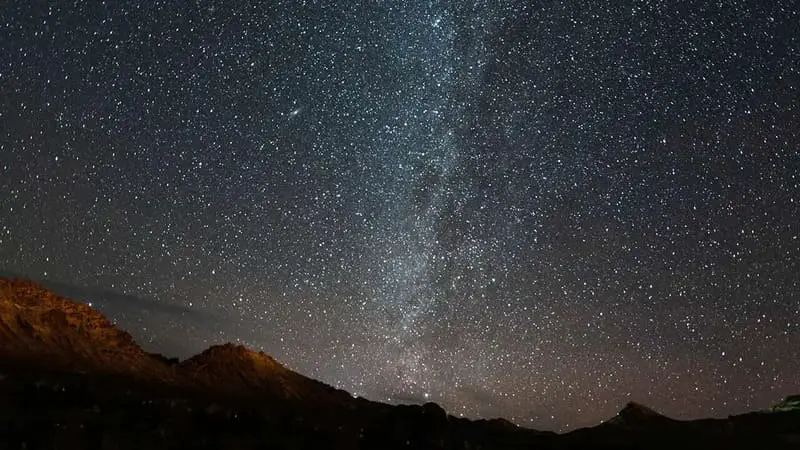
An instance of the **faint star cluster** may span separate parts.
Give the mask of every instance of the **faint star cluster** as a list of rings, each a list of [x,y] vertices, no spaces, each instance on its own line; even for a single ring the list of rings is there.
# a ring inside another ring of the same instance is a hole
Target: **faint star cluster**
[[[561,430],[596,424],[633,399],[675,418],[726,415],[764,407],[800,390],[800,34],[800,14],[795,2],[531,1],[252,2],[131,2],[9,3],[0,22],[0,270],[50,282],[96,303],[150,349],[187,355],[215,342],[235,341],[268,352],[293,369],[369,399],[394,402],[438,402],[454,415],[508,418],[524,426]]]

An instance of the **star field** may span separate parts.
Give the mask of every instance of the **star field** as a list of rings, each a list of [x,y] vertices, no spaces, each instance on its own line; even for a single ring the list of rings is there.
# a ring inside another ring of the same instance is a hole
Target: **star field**
[[[172,2],[10,2],[0,20],[0,270],[75,288],[129,330],[149,349],[186,356],[216,342],[236,341],[269,353],[289,367],[360,396],[387,402],[437,402],[451,413],[471,417],[506,417],[521,425],[556,431],[597,424],[632,399],[676,418],[728,415],[769,406],[800,388],[800,154],[800,9],[795,1],[665,2],[660,1],[460,2],[439,1],[357,2]]]

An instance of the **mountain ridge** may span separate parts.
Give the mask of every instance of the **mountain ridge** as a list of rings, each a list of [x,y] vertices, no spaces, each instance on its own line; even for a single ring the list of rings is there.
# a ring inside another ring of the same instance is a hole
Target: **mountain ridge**
[[[0,278],[0,357],[41,365],[48,369],[127,375],[144,380],[247,397],[252,394],[297,400],[310,396],[326,402],[349,401],[349,394],[290,370],[265,353],[230,343],[213,345],[200,353],[180,361],[145,351],[139,347],[129,333],[117,327],[101,313],[90,306],[67,299],[30,280]]]
[[[233,344],[213,345],[184,361],[144,351],[130,335],[91,307],[62,297],[32,280],[0,278],[0,426],[10,422],[15,430],[42,423],[41,416],[53,415],[48,426],[55,426],[50,439],[58,439],[64,417],[76,417],[71,429],[76,435],[86,436],[85,422],[100,430],[110,426],[104,410],[129,418],[132,422],[113,425],[111,432],[115,439],[128,439],[123,431],[147,417],[157,417],[159,438],[166,448],[182,448],[188,445],[177,437],[190,431],[198,448],[228,448],[211,445],[211,431],[225,434],[238,442],[238,435],[258,449],[266,438],[256,431],[266,427],[280,443],[303,442],[298,448],[318,448],[331,440],[344,443],[338,448],[670,448],[687,442],[702,442],[708,448],[755,448],[751,445],[768,443],[773,448],[797,448],[800,445],[800,410],[797,396],[790,396],[770,412],[757,412],[721,419],[681,421],[664,416],[648,407],[631,401],[617,415],[593,428],[585,428],[560,435],[520,427],[504,419],[470,420],[451,416],[437,404],[389,405],[360,398],[288,369],[266,353]],[[18,448],[52,448],[56,441],[44,441],[41,447],[29,446],[24,437],[0,437],[0,447],[9,442]],[[35,416],[28,417],[18,411],[27,411],[30,402],[25,393],[33,392],[40,403]],[[87,440],[66,449],[91,447]],[[149,440],[141,446],[155,445]]]

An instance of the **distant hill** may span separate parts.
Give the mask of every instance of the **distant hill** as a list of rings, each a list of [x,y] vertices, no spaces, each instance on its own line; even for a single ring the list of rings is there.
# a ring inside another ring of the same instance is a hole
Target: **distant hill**
[[[522,428],[502,419],[472,421],[451,416],[436,404],[394,406],[362,399],[287,369],[268,355],[231,344],[213,346],[183,362],[143,351],[130,336],[88,305],[67,299],[29,280],[0,278],[0,448],[287,448],[440,448],[444,449],[599,448],[800,448],[800,396],[789,397],[772,411],[725,418],[678,422],[637,403],[629,403],[614,417],[598,426],[561,435]]]

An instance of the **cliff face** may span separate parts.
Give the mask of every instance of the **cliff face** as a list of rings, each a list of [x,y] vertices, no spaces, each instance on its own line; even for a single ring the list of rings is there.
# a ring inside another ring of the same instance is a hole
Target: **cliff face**
[[[81,371],[98,371],[131,374],[153,378],[167,379],[169,372],[157,358],[144,352],[134,341],[129,333],[119,329],[100,313],[87,305],[71,301],[45,289],[39,284],[26,280],[12,280],[0,278],[0,357],[9,360],[17,360],[39,365],[46,365],[51,368]]]

